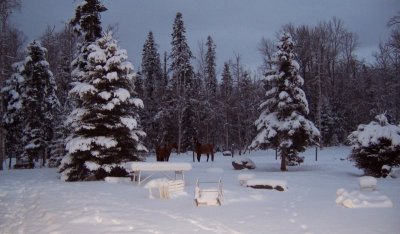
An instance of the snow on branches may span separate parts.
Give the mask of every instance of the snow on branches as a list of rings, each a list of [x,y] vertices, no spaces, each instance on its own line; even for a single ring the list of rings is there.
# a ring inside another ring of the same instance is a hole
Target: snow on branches
[[[74,99],[77,105],[68,118],[67,122],[72,129],[72,134],[67,141],[67,156],[71,159],[63,160],[62,170],[69,174],[63,176],[69,180],[83,180],[95,175],[97,179],[107,175],[107,170],[100,173],[98,170],[106,168],[110,165],[118,164],[127,160],[138,161],[143,160],[139,153],[147,150],[141,140],[146,134],[142,131],[139,116],[139,109],[143,108],[143,101],[135,97],[134,84],[135,75],[132,64],[128,61],[126,50],[120,49],[116,41],[109,32],[86,47],[87,59],[85,69],[79,72],[79,67],[75,68],[78,82],[74,82],[70,94]],[[98,167],[86,166],[94,164],[99,165]]]
[[[348,137],[348,141],[352,148],[352,152],[349,158],[354,162],[356,167],[363,169],[366,174],[374,176],[381,176],[381,169],[383,165],[394,166],[400,166],[400,126],[390,124],[385,114],[380,114],[374,118],[378,121],[373,121],[368,124],[362,124],[358,126],[357,130],[351,133]]]
[[[320,133],[313,123],[305,117],[309,112],[308,103],[304,91],[300,88],[304,83],[303,79],[299,74],[299,64],[295,59],[295,55],[293,51],[294,45],[290,35],[286,33],[282,35],[280,44],[272,62],[274,66],[272,70],[268,71],[264,79],[268,88],[266,92],[266,100],[260,105],[261,113],[259,117],[255,122],[258,133],[251,145],[252,148],[278,148],[281,153],[282,161],[281,169],[286,171],[286,160],[289,158],[296,158],[298,152],[304,151],[306,146],[314,144],[318,144]]]

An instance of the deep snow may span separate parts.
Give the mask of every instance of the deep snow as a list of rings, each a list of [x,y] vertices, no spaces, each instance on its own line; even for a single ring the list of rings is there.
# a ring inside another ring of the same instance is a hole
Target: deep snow
[[[289,168],[289,172],[279,172],[280,164],[275,159],[275,151],[259,151],[241,156],[251,159],[256,165],[256,170],[234,171],[231,162],[233,158],[217,153],[214,162],[205,162],[204,155],[200,163],[193,163],[191,154],[171,156],[171,162],[192,162],[192,170],[185,172],[186,190],[187,195],[169,199],[149,199],[149,191],[142,186],[137,186],[130,182],[111,183],[103,181],[91,182],[76,182],[70,183],[59,180],[56,169],[8,170],[0,171],[0,233],[173,233],[302,233],[356,233],[371,234],[380,233],[393,234],[400,233],[400,179],[386,178],[378,178],[376,191],[361,191],[364,195],[373,196],[377,190],[380,196],[386,196],[393,204],[394,208],[348,208],[336,203],[338,189],[342,188],[348,191],[360,191],[359,178],[364,174],[345,159],[351,150],[347,147],[334,147],[319,151],[319,161],[315,161],[314,148],[301,155],[306,157],[304,163],[299,166]],[[195,184],[197,179],[217,182],[220,177],[223,183],[224,204],[220,207],[196,207],[193,199]],[[288,191],[252,189],[240,185],[238,178],[240,174],[251,174],[258,179],[286,181]],[[147,159],[150,163],[155,161],[155,156],[151,156]]]

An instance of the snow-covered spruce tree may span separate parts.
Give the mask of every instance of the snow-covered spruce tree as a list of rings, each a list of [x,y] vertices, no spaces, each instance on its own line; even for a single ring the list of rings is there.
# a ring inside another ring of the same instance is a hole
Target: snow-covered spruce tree
[[[296,160],[298,152],[303,152],[309,144],[318,144],[320,133],[313,123],[306,118],[309,111],[305,94],[301,87],[304,82],[303,78],[299,75],[299,65],[295,59],[295,55],[293,51],[294,45],[289,34],[285,33],[281,36],[277,51],[273,63],[275,69],[268,71],[264,80],[267,84],[264,86],[269,89],[266,93],[266,100],[260,105],[261,113],[255,123],[258,133],[251,145],[252,148],[277,148],[281,157],[281,171],[287,171],[286,167],[287,161]]]
[[[232,104],[233,86],[233,81],[230,69],[230,67],[229,63],[225,62],[223,68],[221,85],[220,86],[220,96],[222,115],[223,124],[224,140],[224,150],[229,150],[230,148],[231,141],[229,137],[230,128],[231,124],[232,109],[233,103]]]
[[[22,105],[22,98],[21,96],[23,83],[25,80],[22,74],[25,71],[24,62],[21,62],[13,64],[13,68],[15,72],[8,80],[6,80],[4,88],[2,88],[1,93],[3,101],[4,109],[4,114],[2,117],[2,125],[6,130],[6,139],[5,150],[7,156],[8,154],[10,158],[15,157],[19,162],[19,159],[22,155],[24,146],[22,141],[23,123],[24,118],[21,113]]]
[[[125,161],[143,161],[139,153],[147,150],[140,140],[146,135],[141,129],[138,112],[143,106],[142,99],[134,98],[135,94],[133,82],[135,77],[132,64],[127,61],[127,52],[119,47],[116,40],[108,33],[87,47],[88,53],[86,80],[79,82],[74,82],[70,95],[80,100],[81,105],[73,110],[67,121],[72,129],[72,134],[67,140],[66,148],[67,154],[62,161],[61,169],[64,180],[71,181],[94,179],[101,179],[108,175],[125,175],[126,171],[118,165]]]
[[[20,75],[25,79],[21,83],[21,108],[19,114],[22,115],[23,121],[23,135],[22,139],[24,146],[23,159],[31,162],[35,159],[42,158],[44,163],[47,152],[47,148],[53,134],[52,124],[54,112],[59,106],[59,102],[56,93],[56,84],[52,73],[49,69],[49,64],[45,58],[46,49],[41,46],[39,42],[34,41],[27,46],[27,56],[22,64],[20,64]]]
[[[143,47],[142,58],[141,72],[144,80],[144,93],[143,100],[146,107],[144,111],[143,120],[143,126],[147,133],[147,144],[145,144],[151,148],[155,148],[158,145],[162,143],[160,137],[159,131],[160,125],[159,118],[156,118],[158,112],[161,105],[161,100],[163,92],[164,86],[163,76],[161,68],[160,56],[157,50],[157,45],[154,40],[153,33],[149,32],[148,36],[145,43]]]
[[[88,43],[93,42],[98,38],[101,37],[102,29],[100,19],[100,13],[105,11],[108,9],[98,0],[83,0],[80,5],[77,6],[75,14],[75,18],[71,20],[71,25],[74,25],[74,30],[79,36],[83,36],[84,42]]]
[[[203,104],[205,109],[205,116],[204,120],[206,129],[206,134],[205,141],[211,143],[216,143],[217,137],[217,133],[218,129],[213,127],[218,125],[217,113],[216,109],[217,97],[217,89],[218,85],[216,71],[216,47],[211,36],[208,36],[206,44],[207,50],[205,56],[205,78],[204,82],[205,94],[205,103]]]
[[[80,37],[83,38],[82,42],[78,44],[78,51],[75,59],[71,62],[72,70],[72,81],[85,82],[87,76],[88,68],[87,63],[88,63],[87,59],[89,52],[87,47],[98,39],[102,36],[102,29],[100,19],[100,13],[108,10],[101,3],[99,0],[83,0],[80,5],[78,5],[76,9],[75,16],[70,23],[73,27],[74,32]],[[80,106],[79,100],[75,99],[73,104]]]
[[[400,127],[389,123],[385,114],[380,114],[375,117],[377,121],[373,121],[368,124],[362,124],[358,126],[357,130],[353,132],[347,137],[352,149],[349,159],[354,162],[356,167],[364,170],[365,174],[377,177],[381,177],[381,170],[383,165],[394,166],[400,166]]]
[[[209,36],[208,35],[206,44],[207,48],[206,57],[206,64],[205,71],[206,75],[205,79],[205,83],[207,94],[207,96],[211,99],[215,99],[218,84],[217,80],[216,71],[216,45],[215,45],[211,36]]]
[[[172,39],[171,45],[172,49],[170,56],[171,61],[170,68],[172,72],[171,88],[172,96],[172,109],[170,109],[174,115],[174,122],[176,123],[177,133],[177,142],[179,150],[183,149],[184,150],[192,146],[192,139],[195,134],[194,130],[192,113],[195,113],[191,110],[194,106],[190,103],[195,99],[192,95],[194,87],[194,75],[193,68],[191,64],[191,60],[193,57],[192,53],[187,43],[185,34],[186,30],[184,24],[182,15],[179,11],[176,15],[173,26]]]

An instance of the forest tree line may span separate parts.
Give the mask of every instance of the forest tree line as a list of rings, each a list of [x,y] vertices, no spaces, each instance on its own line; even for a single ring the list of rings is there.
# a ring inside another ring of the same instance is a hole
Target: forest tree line
[[[201,142],[213,143],[218,150],[245,150],[257,133],[253,123],[259,116],[259,106],[262,98],[265,94],[265,87],[261,78],[271,67],[271,61],[276,50],[276,38],[262,38],[257,46],[260,53],[260,69],[256,71],[249,69],[238,54],[218,68],[216,61],[218,49],[210,34],[205,42],[198,42],[198,48],[190,48],[186,40],[186,31],[182,14],[178,13],[171,25],[171,51],[159,51],[157,40],[152,32],[148,33],[141,55],[129,55],[136,58],[141,56],[141,65],[137,70],[135,86],[138,97],[142,99],[145,107],[140,113],[143,130],[147,133],[144,143],[150,151],[154,150],[156,146],[172,142],[178,143],[180,151],[190,150],[195,137]],[[389,121],[397,124],[400,120],[400,40],[400,14],[392,18],[385,27],[391,27],[390,39],[380,44],[373,63],[369,63],[357,57],[356,53],[359,43],[357,35],[347,29],[344,21],[335,18],[312,25],[283,25],[280,31],[290,33],[296,46],[294,50],[297,56],[310,109],[309,117],[321,131],[321,145],[328,146],[346,143],[347,136],[361,123],[367,123],[376,115],[384,112],[391,117]],[[78,44],[85,39],[76,34],[70,24],[66,23],[60,31],[49,25],[38,40],[47,50],[45,55],[57,86],[56,94],[60,104],[52,121],[52,138],[49,144],[50,154],[62,157],[64,140],[69,133],[64,124],[73,106],[68,95],[73,81],[71,64],[78,52]],[[6,82],[15,72],[12,65],[25,57],[26,36],[10,23],[10,15],[21,7],[21,0],[0,0],[1,35],[0,40],[0,82],[4,88]],[[21,154],[22,146],[17,133],[2,131],[1,137],[6,139],[2,147],[6,155],[16,157]],[[5,104],[3,99],[2,115],[3,117]]]

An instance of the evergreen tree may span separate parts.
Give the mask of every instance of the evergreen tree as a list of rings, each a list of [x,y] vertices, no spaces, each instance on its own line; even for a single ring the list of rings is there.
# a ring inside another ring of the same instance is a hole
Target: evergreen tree
[[[7,80],[6,80],[4,88],[3,87],[1,91],[4,108],[4,114],[2,118],[2,125],[6,130],[5,142],[7,147],[5,149],[5,153],[11,157],[15,157],[18,162],[22,155],[24,146],[22,140],[23,124],[24,118],[21,110],[23,105],[22,94],[22,87],[25,80],[23,73],[25,69],[24,62],[14,63],[13,66],[15,73]]]
[[[352,148],[351,155],[349,156],[350,160],[354,162],[356,167],[364,170],[365,174],[380,177],[382,166],[386,165],[391,167],[400,165],[400,127],[389,123],[389,122],[384,113],[375,117],[377,121],[373,121],[368,124],[362,124],[358,126],[357,130],[351,133],[348,137],[349,142]]]
[[[294,45],[289,34],[286,33],[281,36],[280,41],[274,62],[275,66],[273,70],[268,72],[265,80],[271,88],[266,93],[266,99],[260,106],[262,111],[259,118],[255,122],[258,133],[252,143],[251,147],[268,148],[278,148],[281,158],[281,170],[286,172],[286,161],[296,159],[298,152],[303,152],[308,145],[318,143],[320,133],[313,123],[304,117],[309,113],[308,105],[304,91],[300,88],[305,82],[299,74],[299,66],[295,59],[295,55],[293,52]]]
[[[59,105],[58,99],[56,95],[56,84],[52,73],[49,69],[49,64],[45,58],[46,49],[40,45],[41,44],[35,41],[28,45],[27,50],[27,56],[24,61],[16,65],[18,73],[13,75],[9,83],[8,90],[8,94],[12,94],[9,99],[8,108],[10,108],[10,112],[6,114],[6,123],[19,123],[23,124],[22,135],[23,148],[23,160],[31,162],[35,159],[42,158],[44,163],[48,152],[47,148],[53,134],[53,117],[55,112]],[[17,138],[20,134],[16,133]]]
[[[211,99],[215,99],[215,96],[217,91],[217,87],[218,83],[217,84],[216,69],[216,50],[215,52],[216,47],[210,35],[209,37],[208,35],[206,45],[207,46],[206,59],[205,75],[206,75],[205,79],[206,88],[208,95]]]
[[[87,74],[84,82],[74,82],[70,94],[79,99],[81,104],[79,108],[75,108],[69,117],[68,121],[73,131],[67,142],[67,154],[64,158],[61,166],[64,179],[68,181],[85,180],[93,178],[101,179],[108,175],[124,175],[128,173],[118,165],[125,161],[139,161],[143,160],[139,153],[147,150],[140,140],[146,135],[141,129],[138,111],[144,106],[141,99],[135,97],[134,84],[135,74],[131,63],[127,61],[127,54],[125,50],[120,49],[117,43],[110,34],[106,34],[87,47],[88,53]]]
[[[232,141],[230,138],[231,119],[232,113],[231,115],[232,110],[233,100],[232,101],[233,87],[233,81],[230,69],[230,67],[229,63],[225,62],[223,68],[221,85],[220,86],[220,96],[222,115],[220,118],[222,120],[223,126],[222,132],[224,132],[223,137],[224,141],[224,150],[228,150],[230,149],[230,145]]]
[[[76,8],[75,16],[70,23],[73,27],[74,32],[79,36],[83,37],[83,41],[78,46],[78,53],[75,59],[71,62],[72,70],[72,80],[80,82],[84,82],[87,76],[87,59],[89,52],[87,47],[97,39],[101,37],[102,29],[100,19],[100,13],[108,10],[101,4],[99,0],[83,0],[81,4]],[[79,105],[79,103],[74,103],[75,105]]]
[[[170,110],[174,116],[177,129],[177,134],[178,152],[183,148],[185,150],[192,145],[192,138],[197,134],[193,130],[193,107],[192,102],[194,101],[191,93],[195,89],[194,84],[194,75],[193,68],[191,64],[191,60],[193,57],[192,53],[187,43],[185,33],[186,32],[183,21],[182,14],[178,12],[174,21],[171,46],[172,44],[172,51],[170,55],[171,62],[170,69],[172,73],[171,89],[172,95],[172,104],[173,108]]]
[[[74,25],[74,30],[78,36],[83,36],[85,42],[90,43],[101,37],[102,33],[102,29],[100,19],[100,13],[105,11],[108,9],[98,0],[83,0],[81,4],[77,6],[75,14],[75,18],[71,20],[71,25]]]
[[[204,121],[206,126],[206,142],[210,142],[214,144],[217,139],[217,129],[212,127],[217,125],[217,115],[216,108],[217,89],[218,85],[216,71],[216,47],[210,35],[209,37],[208,35],[206,44],[207,50],[205,56],[205,78],[204,85],[206,97],[205,107],[205,117]]]
[[[155,148],[155,146],[161,144],[162,139],[158,137],[158,132],[161,124],[156,116],[159,111],[161,104],[161,99],[165,89],[161,67],[160,57],[157,49],[157,45],[154,40],[153,33],[149,32],[147,39],[143,47],[142,60],[142,75],[144,82],[144,91],[143,100],[146,107],[144,111],[143,121],[143,125],[148,135],[147,137],[148,141],[147,141],[151,148]]]
[[[17,61],[21,51],[20,50],[24,43],[24,38],[23,33],[11,25],[10,20],[11,16],[15,10],[19,10],[21,6],[21,0],[1,0],[0,3],[0,83],[2,88],[6,80],[10,78],[13,72],[12,64]],[[13,155],[13,148],[6,144],[7,140],[6,139],[10,134],[4,131],[6,126],[2,125],[0,127],[0,163],[5,159],[5,153],[8,153],[9,156]],[[3,116],[7,110],[3,110],[3,108],[0,108],[0,116]],[[8,105],[0,97],[1,106]],[[3,170],[3,164],[0,164],[0,171]],[[11,160],[9,160],[9,167],[11,167]]]

